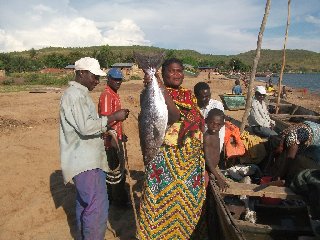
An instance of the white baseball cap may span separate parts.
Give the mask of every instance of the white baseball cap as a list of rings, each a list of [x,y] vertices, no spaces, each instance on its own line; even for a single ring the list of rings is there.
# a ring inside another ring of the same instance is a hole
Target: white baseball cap
[[[261,94],[265,95],[266,94],[266,90],[264,86],[256,86],[255,88],[255,92],[259,92]]]
[[[106,76],[106,73],[100,69],[100,65],[98,61],[98,60],[95,59],[90,57],[85,57],[80,59],[75,62],[75,70],[87,70],[91,72],[92,74],[100,76]]]

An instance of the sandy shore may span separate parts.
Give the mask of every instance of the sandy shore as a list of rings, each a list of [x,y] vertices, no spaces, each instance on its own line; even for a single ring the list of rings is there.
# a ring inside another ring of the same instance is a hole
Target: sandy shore
[[[73,239],[75,227],[75,213],[74,209],[75,191],[72,185],[64,186],[60,168],[58,133],[59,102],[62,92],[56,89],[41,93],[20,92],[0,94],[0,134],[0,169],[1,173],[0,178],[0,239],[31,239],[52,240]],[[130,116],[124,124],[124,130],[129,139],[127,147],[130,171],[132,179],[130,182],[133,186],[136,205],[138,204],[143,176],[143,166],[138,136],[137,116],[140,110],[139,105],[139,94],[143,87],[142,81],[130,81],[123,84],[119,92],[122,99],[123,107],[130,109]],[[127,240],[133,238],[135,230],[134,214],[131,208],[125,210],[111,207],[109,221],[112,228],[116,233],[117,237],[113,237],[113,232],[109,229],[106,235],[106,239],[122,239]],[[304,106],[320,113],[320,96],[306,94],[293,90],[288,95],[288,101]],[[230,92],[235,80],[226,79],[222,76],[214,76],[210,83],[212,90],[213,98],[220,100],[219,94]],[[197,81],[206,81],[207,74],[203,73],[196,78],[186,77],[183,85],[191,90]],[[92,92],[92,97],[96,103],[105,83],[101,82],[99,86]],[[241,120],[244,111],[226,111],[226,114]]]

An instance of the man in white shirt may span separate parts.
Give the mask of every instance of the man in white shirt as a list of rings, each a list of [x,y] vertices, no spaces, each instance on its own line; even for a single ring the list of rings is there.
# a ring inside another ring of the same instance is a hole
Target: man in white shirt
[[[274,129],[275,123],[270,117],[267,107],[264,100],[266,95],[266,90],[264,86],[257,86],[255,89],[255,96],[252,102],[252,106],[248,118],[248,123],[252,130],[255,134],[261,137],[268,138],[273,135],[279,135],[272,129]]]
[[[105,173],[108,169],[107,159],[105,154],[104,143],[100,135],[108,129],[108,124],[114,121],[123,121],[128,117],[129,109],[122,109],[107,117],[103,116],[99,118],[94,104],[89,94],[99,82],[99,78],[106,75],[100,68],[99,62],[95,58],[85,57],[75,62],[75,77],[74,81],[69,82],[69,87],[65,90],[60,102],[60,137],[61,167],[65,183],[72,182],[75,184],[76,192],[76,203],[77,239],[89,239],[104,240],[107,223],[109,205],[105,180]]]
[[[224,108],[222,102],[221,102],[217,100],[211,99],[211,94],[210,87],[207,83],[203,82],[198,82],[194,87],[194,93],[197,99],[197,103],[200,109],[202,115],[205,119],[207,117],[208,113],[211,109],[216,108],[222,110],[224,113]],[[225,126],[222,126],[219,132],[220,146],[220,152],[222,151],[224,142],[225,130]],[[205,125],[205,130],[206,132],[207,128]]]

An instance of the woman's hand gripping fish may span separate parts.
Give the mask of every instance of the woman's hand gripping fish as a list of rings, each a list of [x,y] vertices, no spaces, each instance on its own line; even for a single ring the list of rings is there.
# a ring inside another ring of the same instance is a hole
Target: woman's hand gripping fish
[[[138,118],[140,142],[143,158],[145,164],[149,163],[157,154],[161,145],[163,144],[168,121],[168,112],[163,93],[160,87],[157,79],[155,75],[157,71],[161,65],[164,58],[164,53],[158,54],[152,56],[148,56],[137,53],[134,53],[134,56],[139,66],[150,79],[150,82],[146,84],[143,90],[140,95],[140,102],[141,110]]]

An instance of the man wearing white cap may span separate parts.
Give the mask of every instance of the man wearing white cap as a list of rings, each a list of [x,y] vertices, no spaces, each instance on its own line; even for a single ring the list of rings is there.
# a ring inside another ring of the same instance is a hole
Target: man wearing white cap
[[[250,113],[248,117],[248,123],[255,134],[261,137],[269,138],[270,136],[274,135],[278,135],[273,129],[275,125],[275,121],[273,121],[270,117],[267,107],[264,100],[266,94],[266,90],[264,86],[257,86],[255,89],[255,96],[252,102],[252,105]]]
[[[107,159],[104,149],[104,143],[101,134],[107,130],[109,124],[114,121],[123,121],[128,117],[129,109],[121,109],[107,117],[103,116],[99,118],[94,104],[89,94],[99,82],[99,77],[107,75],[100,68],[99,62],[95,58],[85,57],[75,62],[75,77],[74,81],[69,82],[69,87],[65,90],[60,102],[60,138],[61,166],[65,184],[72,181],[75,185],[76,191],[76,209],[77,231],[76,239],[85,239],[100,240],[104,239],[107,223],[109,205],[105,181],[105,173],[108,169]]]

